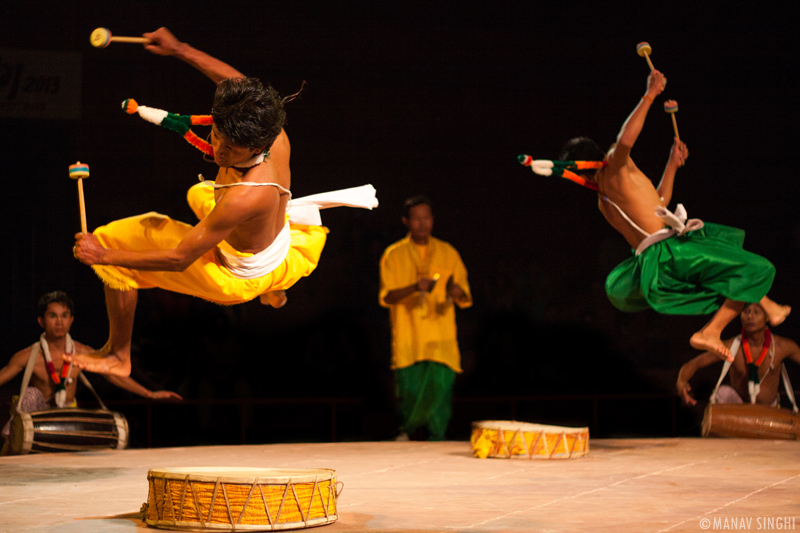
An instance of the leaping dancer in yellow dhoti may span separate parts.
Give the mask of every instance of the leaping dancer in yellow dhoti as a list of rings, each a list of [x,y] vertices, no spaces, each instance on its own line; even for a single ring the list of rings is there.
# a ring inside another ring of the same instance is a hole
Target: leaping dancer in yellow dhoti
[[[220,167],[215,182],[202,182],[189,189],[188,200],[200,221],[195,227],[154,212],[116,221],[88,233],[76,234],[75,257],[93,268],[104,283],[110,327],[109,340],[99,352],[69,357],[81,369],[124,376],[130,373],[130,349],[138,289],[158,287],[224,304],[242,303],[260,297],[262,302],[280,308],[286,301],[285,290],[315,269],[326,240],[327,229],[321,226],[318,209],[339,205],[372,208],[378,205],[371,185],[291,200],[290,143],[283,126],[285,119],[283,103],[274,89],[253,78],[247,78],[230,66],[178,40],[164,27],[155,32],[144,34],[147,50],[158,55],[175,56],[201,71],[218,84],[210,118],[204,124],[214,123],[206,151]],[[186,135],[192,144],[205,144],[198,137]],[[166,116],[165,112],[147,108],[151,114]]]

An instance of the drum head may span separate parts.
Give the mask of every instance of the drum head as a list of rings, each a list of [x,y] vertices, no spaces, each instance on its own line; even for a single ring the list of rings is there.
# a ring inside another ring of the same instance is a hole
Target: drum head
[[[30,452],[33,436],[33,424],[29,413],[24,412],[22,413],[17,413],[12,420],[10,437],[10,446],[12,453],[17,455],[22,454],[26,454]]]
[[[580,433],[588,431],[588,427],[566,427],[514,421],[490,420],[484,421],[477,421],[472,424],[473,429],[491,429],[507,431],[538,432],[553,433],[560,433],[564,432],[568,434],[575,433]]]
[[[296,483],[320,481],[333,478],[336,471],[329,469],[281,469],[238,467],[185,467],[180,468],[151,469],[148,473],[148,477],[183,480],[188,476],[190,480],[206,482],[214,482],[218,480],[229,483],[253,483],[257,480],[264,482],[286,483],[290,481]]]

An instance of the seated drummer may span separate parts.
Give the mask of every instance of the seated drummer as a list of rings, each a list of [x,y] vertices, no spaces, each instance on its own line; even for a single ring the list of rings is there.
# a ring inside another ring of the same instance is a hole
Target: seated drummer
[[[41,297],[37,305],[38,321],[44,331],[39,341],[13,355],[8,364],[0,370],[0,387],[8,382],[26,368],[31,353],[34,349],[42,355],[37,358],[21,407],[22,412],[30,412],[63,407],[76,407],[75,395],[77,383],[81,370],[71,365],[65,365],[62,357],[65,352],[82,354],[94,352],[93,348],[73,340],[69,333],[74,318],[73,314],[74,304],[67,294],[61,291],[53,291]],[[102,375],[112,384],[145,398],[162,400],[167,399],[182,400],[182,396],[170,391],[151,391],[131,378],[112,375]],[[6,455],[9,450],[11,419],[0,433],[7,440],[0,455]]]
[[[778,391],[781,374],[781,366],[786,359],[800,364],[800,349],[796,343],[790,339],[772,334],[767,326],[768,318],[762,307],[756,302],[745,307],[740,316],[743,329],[741,336],[723,340],[724,344],[735,356],[729,370],[730,385],[721,385],[717,393],[716,402],[732,404],[750,403],[750,389],[749,382],[753,382],[753,392],[757,404],[779,407]],[[711,351],[706,351],[683,365],[680,369],[676,385],[679,394],[688,405],[696,405],[696,401],[689,393],[691,389],[689,381],[699,369],[721,362],[719,355]]]

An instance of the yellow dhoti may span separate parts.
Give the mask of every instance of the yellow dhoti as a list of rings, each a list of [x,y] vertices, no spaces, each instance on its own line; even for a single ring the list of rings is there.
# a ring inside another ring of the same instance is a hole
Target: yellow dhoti
[[[144,289],[157,287],[184,294],[195,296],[221,304],[235,304],[249,301],[268,291],[288,289],[301,278],[307,276],[316,268],[327,237],[327,228],[320,226],[290,224],[291,243],[288,253],[281,264],[269,273],[255,279],[241,279],[236,277],[220,262],[214,250],[207,252],[182,272],[146,271],[108,265],[92,265],[93,269],[105,284],[116,290]],[[98,228],[93,232],[104,247],[132,251],[162,250],[174,248],[193,227],[155,212],[119,220]],[[188,201],[198,218],[203,219],[214,207],[214,188],[197,184],[189,190]],[[254,255],[239,252],[223,241],[217,246],[227,254],[242,257],[248,257]]]

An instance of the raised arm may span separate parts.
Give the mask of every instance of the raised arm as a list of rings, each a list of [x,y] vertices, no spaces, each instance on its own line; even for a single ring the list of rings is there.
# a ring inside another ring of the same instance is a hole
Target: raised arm
[[[683,166],[689,154],[688,149],[685,144],[676,137],[673,144],[670,152],[670,156],[657,189],[658,194],[663,200],[665,207],[670,203],[673,191],[674,180],[677,169]]]
[[[666,78],[660,71],[654,70],[648,76],[646,92],[624,123],[618,135],[614,149],[609,152],[608,157],[609,166],[618,168],[626,165],[630,152],[638,137],[643,127],[648,112],[654,100],[663,90],[666,84]]]
[[[698,402],[689,394],[690,388],[689,381],[699,369],[707,367],[715,363],[720,361],[719,355],[714,352],[705,352],[689,361],[681,367],[676,384],[677,391],[683,400],[689,405],[694,405]]]
[[[231,66],[187,44],[180,41],[166,28],[162,27],[151,33],[144,33],[143,36],[152,42],[145,44],[145,49],[157,55],[177,57],[200,71],[216,83],[231,77],[244,77],[244,75]]]

